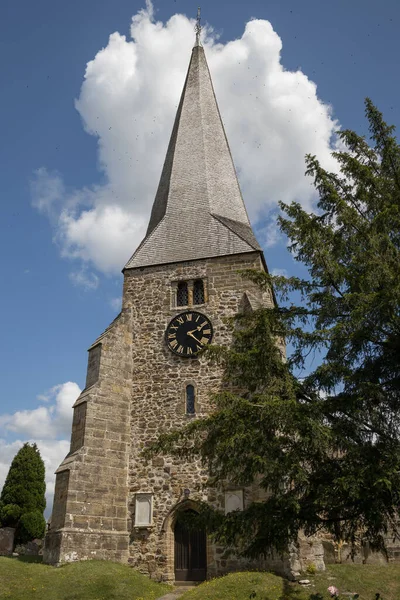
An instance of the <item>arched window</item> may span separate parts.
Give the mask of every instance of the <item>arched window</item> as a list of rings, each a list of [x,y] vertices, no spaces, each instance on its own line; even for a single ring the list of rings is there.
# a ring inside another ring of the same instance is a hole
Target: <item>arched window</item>
[[[188,304],[188,286],[187,282],[179,282],[177,288],[177,294],[176,298],[177,302],[177,306],[187,306]]]
[[[205,300],[204,289],[204,285],[203,281],[199,279],[194,281],[193,292],[193,300],[195,305],[202,304],[203,304]]]
[[[195,414],[195,389],[193,385],[187,385],[186,388],[186,414]]]

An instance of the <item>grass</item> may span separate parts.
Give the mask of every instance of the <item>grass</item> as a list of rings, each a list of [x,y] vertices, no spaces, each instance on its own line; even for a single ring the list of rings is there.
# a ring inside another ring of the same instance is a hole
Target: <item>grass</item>
[[[179,600],[253,600],[287,600],[304,600],[308,597],[303,594],[303,590],[293,587],[285,580],[280,577],[270,573],[256,572],[242,572],[240,573],[234,573],[204,583],[194,589],[182,595]]]
[[[308,577],[315,582],[316,590],[325,593],[328,585],[334,585],[338,588],[340,592],[358,592],[360,600],[375,600],[375,593],[379,592],[383,600],[400,600],[400,563],[384,564],[380,565],[362,564],[351,564],[332,565],[328,565],[326,573],[316,574],[314,578]]]
[[[156,583],[126,565],[109,562],[97,561],[88,561],[70,564],[57,568],[46,565],[33,560],[22,560],[15,558],[0,557],[0,600],[134,600],[155,600],[172,589],[168,586]]]
[[[171,590],[169,586],[156,583],[126,565],[111,562],[93,561],[75,563],[56,568],[40,563],[33,557],[6,558],[0,556],[0,600],[155,600]],[[293,584],[272,573],[256,572],[234,573],[202,584],[194,589],[183,594],[179,600],[311,600],[313,594],[321,593],[324,599],[328,600],[327,586],[335,585],[341,593],[358,592],[360,600],[374,600],[376,591],[380,593],[383,600],[400,600],[400,564],[376,565],[363,565],[345,564],[343,565],[329,565],[326,572],[303,576],[311,581],[311,587],[303,588],[297,583]]]
[[[342,565],[329,565],[325,572],[314,575],[304,575],[304,579],[310,579],[311,587],[303,588],[297,583],[292,584],[277,576],[269,573],[253,572],[234,573],[205,583],[181,596],[180,600],[311,600],[313,595],[320,593],[326,600],[330,597],[326,589],[332,585],[336,586],[342,594],[339,598],[349,598],[349,592],[359,593],[359,600],[374,600],[376,591],[380,593],[382,600],[400,600],[400,564],[376,565],[365,565],[346,564]]]

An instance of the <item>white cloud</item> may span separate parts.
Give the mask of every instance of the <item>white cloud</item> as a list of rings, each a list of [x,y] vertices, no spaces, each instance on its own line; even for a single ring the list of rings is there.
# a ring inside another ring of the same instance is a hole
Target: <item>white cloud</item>
[[[275,211],[271,211],[266,220],[261,227],[257,227],[256,232],[257,238],[262,247],[266,249],[276,245],[284,239],[280,231],[279,226],[277,220],[278,213]]]
[[[288,274],[286,269],[284,269],[274,268],[273,270],[272,268],[271,275],[273,276],[277,276],[288,277]]]
[[[121,311],[122,299],[119,295],[119,297],[115,297],[111,299],[110,299],[109,303],[112,309],[116,311]]]
[[[7,432],[25,436],[30,439],[32,438],[53,439],[70,435],[72,415],[72,406],[79,395],[81,390],[77,384],[72,382],[66,382],[66,383],[55,386],[44,395],[39,395],[39,400],[48,402],[49,406],[39,406],[37,409],[17,411],[12,414],[8,414],[0,415],[0,432],[2,427]]]
[[[66,193],[62,177],[55,171],[50,177],[46,167],[41,167],[35,171],[34,178],[31,182],[31,190],[33,206],[46,215],[51,219],[55,216],[56,217],[65,198],[65,193]]]
[[[154,22],[152,3],[147,1],[146,7],[133,17],[130,38],[116,32],[110,35],[108,43],[88,64],[76,106],[86,131],[98,138],[98,162],[106,183],[68,193],[58,173],[49,173],[43,168],[38,170],[33,187],[33,202],[38,209],[49,215],[57,214],[55,236],[64,257],[80,260],[106,273],[116,273],[122,268],[144,235],[162,166],[194,39],[194,21],[176,13],[167,23]],[[276,209],[277,202],[297,200],[308,208],[312,205],[314,190],[305,176],[305,153],[317,154],[325,167],[336,169],[330,152],[336,141],[331,139],[338,125],[332,118],[330,107],[318,98],[316,85],[300,70],[287,72],[281,62],[282,41],[268,21],[255,19],[248,22],[241,38],[224,44],[220,44],[210,28],[205,28],[204,45],[245,200],[254,224],[263,222],[270,211]],[[275,243],[276,237],[268,236],[267,245]]]
[[[75,382],[67,382],[55,386],[43,394],[39,395],[37,399],[42,402],[46,402],[46,406],[39,406],[37,409],[18,411],[10,415],[0,415],[0,468],[0,491],[2,488],[13,458],[25,441],[36,442],[45,464],[46,472],[46,497],[47,503],[46,516],[50,514],[53,498],[55,478],[54,472],[65,457],[69,451],[72,415],[72,407],[81,390]],[[5,438],[11,434],[19,438],[10,442]]]
[[[74,285],[83,287],[86,291],[97,289],[99,282],[99,278],[96,274],[92,272],[88,272],[83,266],[79,271],[70,272],[69,277]]]

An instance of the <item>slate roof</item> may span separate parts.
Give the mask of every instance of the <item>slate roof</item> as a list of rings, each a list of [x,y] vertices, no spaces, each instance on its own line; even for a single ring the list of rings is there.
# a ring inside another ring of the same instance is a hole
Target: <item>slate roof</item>
[[[197,44],[193,50],[168,149],[154,203],[146,236],[126,265],[125,269],[248,252],[261,249],[252,231],[239,186],[229,147],[216,100],[203,48]]]

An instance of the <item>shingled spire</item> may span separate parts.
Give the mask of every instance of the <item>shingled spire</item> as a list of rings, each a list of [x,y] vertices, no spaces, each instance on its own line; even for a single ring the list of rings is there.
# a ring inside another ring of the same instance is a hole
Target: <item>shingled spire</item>
[[[239,186],[229,147],[217,104],[203,47],[196,41],[192,54],[169,145],[145,238],[126,265],[124,269],[228,255],[261,250],[252,231]]]

